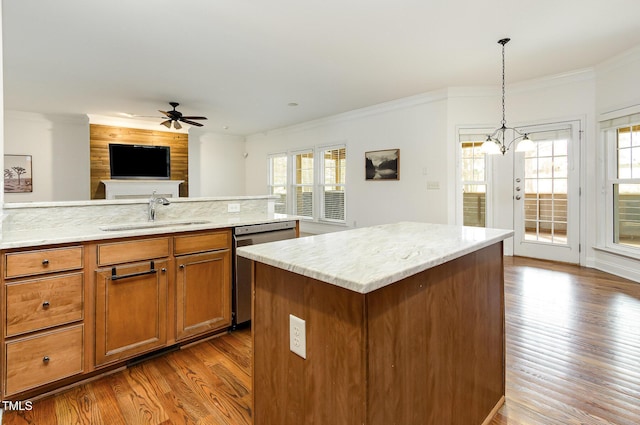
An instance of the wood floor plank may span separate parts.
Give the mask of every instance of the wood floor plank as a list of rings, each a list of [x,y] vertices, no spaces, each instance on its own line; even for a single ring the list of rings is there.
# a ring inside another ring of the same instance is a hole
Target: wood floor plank
[[[640,285],[599,271],[566,264],[519,258],[505,258],[505,287],[507,370],[506,403],[490,424],[497,425],[519,423],[543,424],[636,425],[640,422],[640,304]]]
[[[489,424],[494,425],[640,425],[640,285],[599,271],[565,264],[514,257],[505,257],[506,358],[506,402]],[[252,423],[251,400],[251,334],[249,329],[242,329],[145,362],[125,370],[56,395],[35,401],[31,411],[4,411],[3,424],[19,425],[116,424],[166,425],[183,424],[248,425]]]

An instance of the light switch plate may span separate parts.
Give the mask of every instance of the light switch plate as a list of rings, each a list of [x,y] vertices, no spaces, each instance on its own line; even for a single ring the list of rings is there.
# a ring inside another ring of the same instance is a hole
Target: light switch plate
[[[291,351],[306,360],[306,325],[305,321],[295,316],[290,314],[290,349]]]

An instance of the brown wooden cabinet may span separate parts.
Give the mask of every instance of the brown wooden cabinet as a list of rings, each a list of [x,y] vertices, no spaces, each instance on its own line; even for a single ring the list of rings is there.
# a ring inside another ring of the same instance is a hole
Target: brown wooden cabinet
[[[175,253],[180,255],[175,257],[176,273],[176,340],[182,340],[197,335],[213,331],[230,326],[231,322],[231,286],[230,231],[219,231],[195,235],[179,236],[175,238]]]
[[[7,398],[84,372],[84,274],[82,269],[84,264],[84,249],[81,245],[46,249],[11,251],[3,253],[2,326],[3,342],[3,398]]]
[[[111,264],[107,267],[95,271],[95,353],[96,367],[127,359],[165,346],[167,341],[167,304],[169,271],[167,258],[153,258],[164,253],[162,247],[168,247],[168,238],[157,239],[133,241],[98,246],[99,259],[105,264],[111,262],[107,258],[122,262],[128,259],[140,260],[146,256],[152,258],[131,263]],[[112,252],[117,254],[110,257],[101,253]],[[141,251],[141,247],[148,248]]]
[[[223,229],[105,240],[35,248],[2,250],[0,300],[2,323],[0,330],[1,395],[3,400],[29,398],[120,366],[129,360],[175,344],[185,344],[226,329],[231,325],[231,229]]]
[[[186,255],[176,258],[176,324],[177,330],[176,339],[179,340],[196,335],[229,326],[231,322],[230,267],[230,250],[216,252]]]

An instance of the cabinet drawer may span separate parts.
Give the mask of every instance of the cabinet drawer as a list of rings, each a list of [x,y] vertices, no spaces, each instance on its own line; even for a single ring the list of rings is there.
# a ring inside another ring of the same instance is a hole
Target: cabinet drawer
[[[49,332],[43,334],[6,343],[5,357],[6,361],[6,373],[5,392],[7,396],[27,390],[83,372],[83,325],[78,325],[63,329]]]
[[[79,246],[75,247],[49,249],[23,252],[9,253],[5,255],[5,277],[10,278],[24,276],[79,269],[83,267],[83,248]]]
[[[222,232],[212,232],[201,234],[178,236],[174,238],[174,255],[180,255],[201,252],[224,249],[230,248],[230,231],[224,231]]]
[[[72,322],[83,318],[83,273],[77,273],[54,277],[13,283],[5,285],[6,296],[5,298],[7,319],[6,324],[6,336],[11,336]]]
[[[169,238],[160,238],[137,240],[103,244],[98,245],[98,263],[100,266],[113,264],[147,260],[169,256]]]

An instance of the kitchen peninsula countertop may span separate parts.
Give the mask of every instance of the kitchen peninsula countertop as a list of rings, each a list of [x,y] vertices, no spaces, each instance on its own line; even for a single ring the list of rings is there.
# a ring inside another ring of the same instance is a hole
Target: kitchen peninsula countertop
[[[244,247],[237,250],[238,255],[363,294],[371,292],[395,282],[511,237],[514,231],[508,230],[412,222],[402,222],[393,224],[375,226]]]
[[[140,236],[151,236],[159,234],[220,229],[255,224],[283,221],[298,220],[297,216],[274,213],[272,207],[267,205],[274,198],[270,196],[247,196],[243,197],[201,198],[171,198],[169,206],[157,206],[158,216],[156,221],[150,222],[146,220],[148,202],[142,200],[53,202],[22,204],[5,204],[0,241],[0,249],[10,249]],[[241,212],[227,213],[229,203],[243,206]]]
[[[252,214],[234,216],[172,220],[158,220],[154,222],[141,221],[137,222],[123,222],[119,225],[89,225],[47,228],[48,229],[17,230],[3,231],[0,240],[0,249],[7,249],[78,242],[130,237],[214,229],[228,228],[254,224],[268,223],[282,221],[298,220],[298,217],[284,214]],[[119,228],[119,230],[102,230],[102,229]]]

